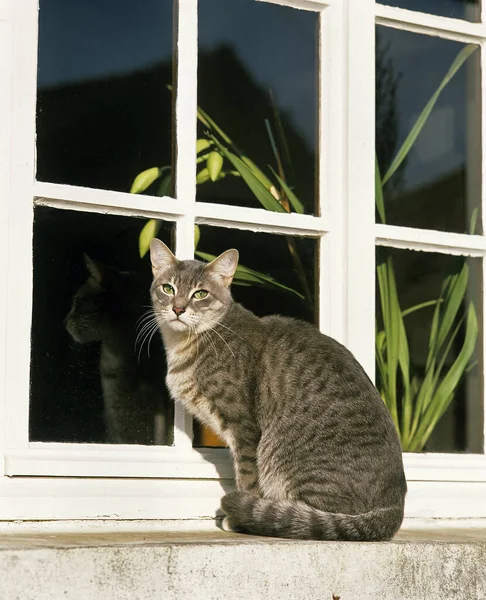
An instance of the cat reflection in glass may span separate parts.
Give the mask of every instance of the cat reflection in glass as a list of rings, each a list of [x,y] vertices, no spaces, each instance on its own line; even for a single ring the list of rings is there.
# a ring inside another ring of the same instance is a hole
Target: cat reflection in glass
[[[152,342],[149,352],[136,346],[137,330],[143,335],[154,333],[144,326],[146,321],[143,316],[148,300],[145,287],[134,272],[123,272],[85,256],[88,277],[74,295],[71,309],[65,320],[66,329],[75,341],[82,344],[100,342],[100,373],[108,444],[170,444],[173,406],[165,385],[166,361],[162,347]]]
[[[208,264],[193,260],[179,261],[159,239],[151,242],[153,277],[151,292],[155,323],[160,328],[168,361],[167,385],[172,396],[226,441],[234,458],[236,490],[223,497],[224,527],[237,532],[288,538],[368,541],[389,540],[402,524],[406,489],[400,443],[392,420],[379,394],[360,365],[346,348],[307,323],[279,316],[259,318],[231,299],[230,285],[238,263],[238,252],[230,249]]]

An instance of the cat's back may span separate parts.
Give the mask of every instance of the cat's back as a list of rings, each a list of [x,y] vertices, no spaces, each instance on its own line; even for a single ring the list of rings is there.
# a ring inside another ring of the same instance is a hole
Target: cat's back
[[[261,376],[277,378],[281,381],[302,385],[306,383],[337,384],[345,380],[349,383],[351,379],[363,389],[367,390],[372,397],[381,401],[376,390],[364,370],[349,350],[334,339],[322,333],[313,325],[305,321],[277,315],[258,317],[238,304],[234,304],[230,314],[230,324],[239,335],[232,336],[240,354],[244,354],[247,360],[249,356],[256,364]]]
[[[262,329],[262,338],[265,344],[264,358],[269,359],[272,364],[275,357],[278,363],[282,357],[293,358],[285,366],[295,365],[296,369],[302,369],[300,374],[320,372],[323,377],[344,375],[348,376],[352,373],[360,380],[365,380],[369,386],[373,387],[369,379],[361,366],[349,350],[336,340],[322,333],[313,325],[304,321],[277,315],[260,318]],[[277,352],[272,352],[272,348]]]
[[[324,417],[340,419],[345,414],[348,421],[359,420],[363,423],[373,424],[389,433],[391,439],[395,440],[396,434],[390,415],[375,387],[362,367],[350,351],[334,339],[322,333],[314,326],[306,322],[279,316],[270,316],[261,319],[263,345],[259,361],[260,381],[265,391],[262,395],[263,403],[273,408],[277,406],[280,414],[296,412],[310,414],[319,421]]]

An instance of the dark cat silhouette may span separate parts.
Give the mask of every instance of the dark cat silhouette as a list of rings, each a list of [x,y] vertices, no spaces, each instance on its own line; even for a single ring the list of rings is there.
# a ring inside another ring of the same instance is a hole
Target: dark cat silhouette
[[[140,276],[132,272],[122,272],[84,255],[89,277],[74,295],[72,307],[65,320],[66,329],[75,341],[82,344],[100,342],[100,371],[108,442],[122,444],[171,444],[171,430],[173,405],[165,386],[166,362],[163,348],[157,332],[153,337],[149,350],[137,343],[137,329],[142,332],[139,341],[151,335],[150,314],[143,318],[149,300],[144,292],[148,288],[140,283]]]

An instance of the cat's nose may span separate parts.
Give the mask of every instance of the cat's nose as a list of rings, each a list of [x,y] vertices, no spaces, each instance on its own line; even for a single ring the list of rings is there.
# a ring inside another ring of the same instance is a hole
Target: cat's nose
[[[185,312],[185,308],[181,307],[178,307],[174,306],[172,310],[178,316],[179,316]]]

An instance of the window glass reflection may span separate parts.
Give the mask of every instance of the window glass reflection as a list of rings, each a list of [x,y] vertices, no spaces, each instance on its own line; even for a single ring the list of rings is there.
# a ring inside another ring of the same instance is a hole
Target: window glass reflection
[[[129,192],[133,180],[138,173],[151,167],[171,164],[171,94],[167,87],[172,77],[172,0],[146,0],[139,2],[124,0],[41,0],[39,17],[38,84],[37,113],[37,179],[44,181]]]
[[[219,129],[204,119],[199,120],[199,137],[208,140],[215,136],[219,144],[203,149],[198,156],[198,200],[267,208],[259,196],[267,196],[266,205],[280,201],[286,209],[298,210],[287,201],[289,196],[280,180],[284,181],[298,198],[304,212],[315,213],[317,209],[316,191],[318,50],[318,13],[248,0],[203,0],[199,4],[198,104]],[[212,178],[207,158],[212,150],[225,156],[221,170],[216,169]],[[249,187],[244,174],[247,169],[264,186],[260,195]],[[242,168],[229,157],[232,153],[244,161]]]
[[[480,96],[479,49],[456,42],[384,27],[377,27],[376,79],[376,150],[382,178],[386,177],[400,149],[419,122],[424,124],[399,167],[383,187],[386,223],[392,224],[457,232],[471,232],[476,221],[476,234],[480,232],[480,215],[481,181]],[[439,88],[456,60],[463,60],[464,56],[464,61],[442,90],[431,112],[423,121],[419,120],[426,105]]]
[[[135,444],[172,444],[173,407],[165,386],[166,361],[160,336],[151,317],[149,289],[152,277],[148,257],[140,260],[137,249],[139,232],[143,221],[138,219],[42,208],[35,210],[34,245],[34,290],[31,363],[30,441]],[[158,235],[170,245],[170,224],[163,224]]]

